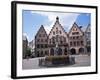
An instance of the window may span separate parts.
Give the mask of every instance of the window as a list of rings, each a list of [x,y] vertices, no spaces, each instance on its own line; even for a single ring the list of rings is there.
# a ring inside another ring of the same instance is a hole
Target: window
[[[41,45],[37,44],[37,48],[40,48],[40,46]]]
[[[61,45],[63,42],[64,41],[60,41]]]
[[[45,56],[44,55],[42,50],[41,53],[41,57]]]
[[[82,39],[82,36],[80,36],[80,39]]]
[[[72,42],[70,42],[70,46],[72,46]]]
[[[76,34],[74,33],[73,31],[72,35]]]
[[[41,39],[37,39],[37,42],[41,41],[39,40]]]
[[[58,30],[57,29],[56,34],[58,34]]]
[[[53,30],[53,35],[55,35],[55,32]]]
[[[39,54],[39,51],[36,52]]]
[[[60,34],[62,34],[61,30],[60,32],[59,30]]]
[[[41,39],[41,42],[43,42],[43,39]]]
[[[75,28],[73,28],[73,31],[77,31],[77,29]]]
[[[43,29],[41,32],[43,33]]]
[[[69,38],[72,39],[72,37]]]
[[[51,42],[54,44],[55,44],[55,42]]]
[[[81,45],[83,45],[83,41],[81,41]]]
[[[73,32],[72,35],[78,35],[80,33],[78,32]]]
[[[66,38],[64,38],[64,42],[66,42]]]
[[[56,29],[57,30],[58,30],[57,26]]]
[[[79,36],[77,36],[76,39],[79,39]]]
[[[43,34],[43,37],[45,37],[45,34]]]
[[[49,52],[45,51],[45,55],[48,55],[48,53]]]
[[[76,46],[76,42],[74,42],[74,46]]]
[[[72,38],[75,39],[75,37]]]
[[[51,38],[49,41],[50,45],[51,43]]]
[[[41,37],[41,34],[39,34],[39,37]]]
[[[43,48],[43,44],[41,44],[41,48]]]
[[[79,41],[77,41],[77,46],[80,46]]]
[[[45,44],[45,48],[47,48],[47,44]]]
[[[52,40],[53,44],[55,42],[55,38],[53,36]]]
[[[66,49],[65,47],[64,52],[67,52],[67,48]]]
[[[76,34],[79,34],[79,32],[76,32]]]
[[[47,39],[45,39],[45,42],[47,42]]]

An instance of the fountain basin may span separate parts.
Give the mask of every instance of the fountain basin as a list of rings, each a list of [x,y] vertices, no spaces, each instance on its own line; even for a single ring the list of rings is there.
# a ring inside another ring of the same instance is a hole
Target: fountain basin
[[[43,59],[39,59],[39,66],[50,66],[48,67],[52,66],[50,67],[54,66],[65,65],[74,64],[75,62],[75,58],[74,57],[70,57],[67,55],[59,55],[61,56],[57,55],[59,56],[48,56]]]

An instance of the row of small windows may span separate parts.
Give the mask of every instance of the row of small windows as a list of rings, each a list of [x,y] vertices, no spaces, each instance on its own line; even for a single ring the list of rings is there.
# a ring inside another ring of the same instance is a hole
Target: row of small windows
[[[70,46],[83,46],[84,45],[83,41],[72,41],[74,42],[70,42]]]
[[[49,55],[49,51],[47,50],[43,51],[37,51],[38,56],[42,56]],[[62,55],[63,51],[61,50],[64,50],[64,54],[67,55],[67,48],[63,49],[59,48],[58,51],[58,55]],[[50,55],[54,55],[54,49],[52,47],[50,50]]]
[[[84,32],[89,35],[92,33],[90,32]]]
[[[44,51],[37,51],[37,55],[38,57],[42,57],[46,55],[50,55],[48,54],[48,50]]]
[[[78,32],[72,32],[72,35],[78,35],[80,33]]]
[[[47,44],[37,44],[37,46],[36,44],[37,48],[47,48],[48,47]]]
[[[53,43],[57,42],[64,43],[66,42],[66,38],[60,37],[57,39],[54,37],[51,39],[49,39],[49,43]]]
[[[57,34],[59,34],[57,33],[62,34],[62,32],[57,30],[56,32],[54,31],[53,30],[53,35]]]
[[[86,37],[90,37],[89,38],[91,37],[91,33],[89,31],[87,34],[86,32]]]
[[[87,45],[90,45],[91,43],[91,41],[87,41]]]
[[[70,39],[82,39],[84,37],[80,36],[72,36],[74,37],[70,37]]]
[[[73,31],[77,31],[77,29],[75,28],[73,28]]]
[[[37,39],[37,42],[47,42],[47,39]]]
[[[46,34],[39,34],[39,37],[46,37]]]
[[[66,42],[61,41],[57,42],[60,44],[64,44]],[[52,42],[49,43],[51,44],[56,44],[56,42],[54,41]]]

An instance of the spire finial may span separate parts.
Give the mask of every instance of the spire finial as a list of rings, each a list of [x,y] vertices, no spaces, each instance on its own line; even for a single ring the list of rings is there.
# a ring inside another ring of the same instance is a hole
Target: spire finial
[[[59,21],[59,17],[57,15],[56,20],[57,21]]]
[[[43,25],[40,26],[43,27]]]

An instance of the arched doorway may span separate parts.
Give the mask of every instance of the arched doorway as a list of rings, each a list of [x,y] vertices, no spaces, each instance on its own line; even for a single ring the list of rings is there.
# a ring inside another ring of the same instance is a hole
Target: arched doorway
[[[72,55],[76,54],[76,50],[73,48],[70,50]]]
[[[91,52],[91,47],[89,46],[88,45],[87,50],[88,53]]]
[[[64,54],[67,55],[67,48],[64,49]]]
[[[79,53],[84,53],[84,48],[79,48]]]
[[[62,49],[60,47],[58,50],[58,55],[62,55]]]
[[[54,55],[54,49],[52,47],[50,50],[50,55]]]

